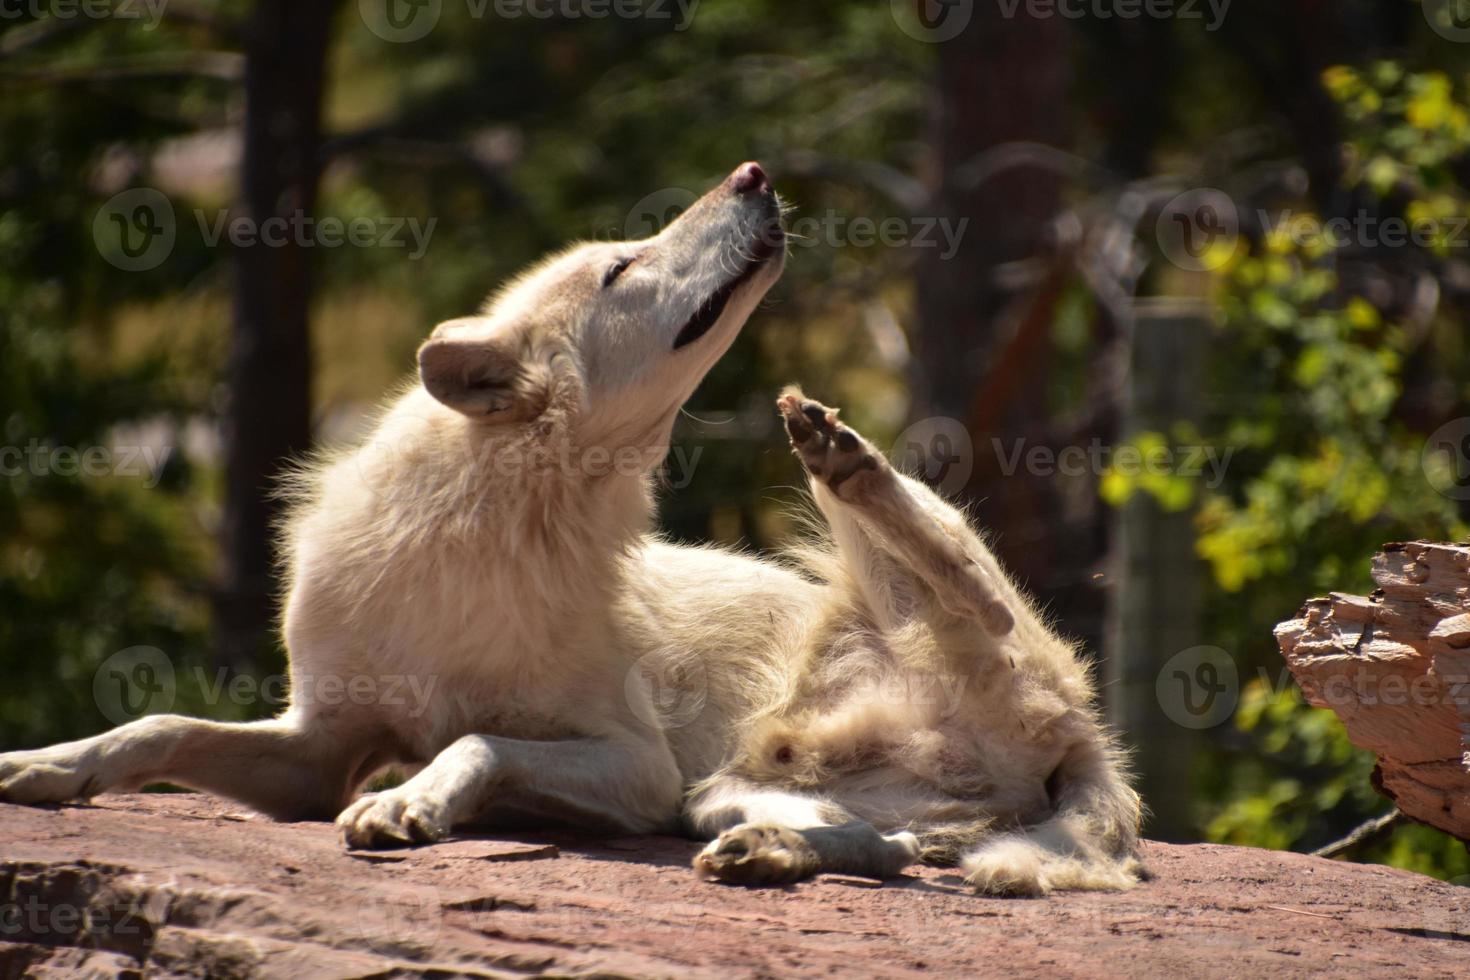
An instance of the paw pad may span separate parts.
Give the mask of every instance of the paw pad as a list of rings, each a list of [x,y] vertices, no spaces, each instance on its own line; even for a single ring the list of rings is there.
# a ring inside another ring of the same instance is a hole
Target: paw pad
[[[839,411],[807,398],[795,388],[786,390],[778,401],[778,408],[782,415],[794,450],[812,476],[824,482],[835,492],[853,477],[861,473],[878,471],[886,465],[879,454],[856,432],[839,421]]]

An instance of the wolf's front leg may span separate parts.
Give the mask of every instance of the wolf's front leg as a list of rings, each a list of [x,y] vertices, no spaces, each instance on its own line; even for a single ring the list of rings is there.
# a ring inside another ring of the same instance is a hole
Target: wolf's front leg
[[[992,636],[1007,636],[1015,626],[1014,611],[1022,606],[991,554],[960,513],[925,487],[895,471],[880,452],[838,419],[838,411],[808,398],[792,387],[778,401],[794,450],[812,477],[814,498],[832,524],[843,549],[868,546],[858,540],[866,533],[874,534],[879,551],[887,553],[929,589],[945,611],[962,618],[978,620]],[[866,554],[857,563],[859,576],[874,563]]]
[[[676,822],[682,791],[682,779],[671,753],[663,742],[595,739],[548,742],[532,742],[485,735],[470,735],[458,739],[402,786],[358,799],[336,819],[348,847],[377,848],[435,842],[447,836],[454,827],[475,823],[500,803],[513,803],[542,812],[564,815],[576,823],[596,823],[638,834],[668,829]]]
[[[0,754],[0,801],[27,804],[53,804],[165,782],[225,796],[279,819],[329,819],[349,796],[356,771],[377,751],[372,726],[348,720],[331,723],[293,713],[275,720],[247,723],[221,723],[174,715],[147,716],[95,737],[42,749]]]

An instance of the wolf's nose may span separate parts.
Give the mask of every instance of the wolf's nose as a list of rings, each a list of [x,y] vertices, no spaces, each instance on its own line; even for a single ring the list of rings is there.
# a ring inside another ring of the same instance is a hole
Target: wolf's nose
[[[740,194],[747,194],[764,193],[771,190],[769,179],[765,171],[757,162],[748,162],[741,165],[734,173],[731,178],[733,189]]]

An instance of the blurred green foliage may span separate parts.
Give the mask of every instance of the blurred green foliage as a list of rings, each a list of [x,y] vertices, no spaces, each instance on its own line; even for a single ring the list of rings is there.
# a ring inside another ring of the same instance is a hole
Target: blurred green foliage
[[[1208,499],[1201,513],[1199,546],[1225,592],[1242,594],[1246,609],[1308,583],[1323,591],[1370,590],[1365,557],[1388,540],[1467,540],[1470,530],[1455,500],[1437,493],[1426,467],[1455,465],[1394,413],[1411,379],[1408,362],[1430,333],[1444,376],[1456,379],[1463,399],[1470,373],[1460,325],[1452,317],[1420,324],[1385,322],[1362,290],[1354,290],[1337,271],[1363,242],[1332,233],[1315,215],[1305,214],[1269,233],[1257,253],[1242,259],[1222,281],[1228,349],[1249,359],[1234,364],[1255,412],[1231,422],[1226,437],[1256,463],[1233,470],[1230,492]],[[1223,781],[1229,802],[1208,824],[1214,839],[1281,847],[1327,843],[1328,831],[1362,815],[1389,809],[1370,787],[1373,754],[1353,748],[1332,712],[1308,707],[1279,667],[1247,684],[1235,725],[1252,740]],[[1411,226],[1424,221],[1438,233],[1428,248],[1438,254],[1465,246],[1463,216],[1470,215],[1470,194],[1452,164],[1470,152],[1470,122],[1464,90],[1442,72],[1416,73],[1390,61],[1359,69],[1343,66],[1327,71],[1324,81],[1350,124],[1350,184],[1366,185],[1376,200],[1394,200]],[[1470,873],[1466,847],[1428,828],[1410,826],[1356,856],[1447,877]]]
[[[1413,353],[1428,346],[1443,360],[1436,368],[1469,395],[1470,368],[1459,323],[1449,316],[1417,325],[1387,321],[1365,293],[1372,282],[1345,279],[1342,271],[1381,232],[1382,222],[1345,229],[1312,212],[1310,202],[1297,201],[1232,252],[1217,278],[1219,328],[1211,350],[1212,390],[1221,394],[1206,433],[1174,433],[1235,453],[1224,486],[1211,490],[1178,475],[1106,475],[1101,492],[1115,504],[1144,491],[1172,510],[1198,504],[1198,554],[1209,563],[1215,586],[1208,603],[1211,641],[1239,652],[1246,679],[1234,724],[1243,739],[1222,742],[1201,793],[1201,825],[1214,841],[1281,848],[1324,845],[1365,816],[1390,809],[1371,787],[1372,753],[1353,748],[1335,714],[1306,705],[1262,627],[1289,618],[1307,594],[1371,591],[1367,560],[1385,541],[1468,539],[1470,530],[1456,500],[1436,492],[1432,470],[1456,465],[1399,415]],[[1394,63],[1377,63],[1363,70],[1336,66],[1323,79],[1352,125],[1350,185],[1366,185],[1375,200],[1397,195],[1403,218],[1448,236],[1470,212],[1467,190],[1451,165],[1470,150],[1466,108],[1443,72],[1414,74]],[[1466,847],[1440,833],[1416,825],[1363,849],[1359,856],[1446,877],[1470,873]],[[1147,433],[1135,440],[1141,448],[1167,444],[1163,433]],[[1437,254],[1449,247],[1441,236],[1425,243]]]

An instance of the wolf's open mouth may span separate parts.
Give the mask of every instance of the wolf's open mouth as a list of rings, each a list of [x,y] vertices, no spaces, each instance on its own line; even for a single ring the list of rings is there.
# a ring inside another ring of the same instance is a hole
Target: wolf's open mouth
[[[735,293],[759,271],[767,262],[784,248],[785,234],[777,219],[763,225],[751,250],[751,257],[737,276],[702,303],[691,319],[680,331],[674,343],[674,350],[678,350],[691,344],[703,337],[720,319]]]

